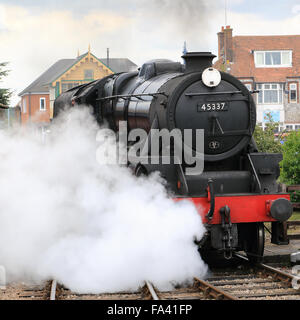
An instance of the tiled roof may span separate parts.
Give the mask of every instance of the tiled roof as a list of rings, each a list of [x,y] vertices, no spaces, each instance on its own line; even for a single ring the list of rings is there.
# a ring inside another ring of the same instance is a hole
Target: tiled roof
[[[20,96],[26,93],[32,93],[47,92],[49,89],[49,84],[54,81],[74,64],[82,59],[87,53],[86,53],[75,59],[61,59],[55,63],[47,70],[33,82],[21,92],[20,91],[19,96]],[[113,72],[117,73],[122,72],[126,72],[137,69],[137,65],[130,60],[126,58],[110,58],[107,65],[107,58],[100,59],[99,60],[104,64],[110,68]]]

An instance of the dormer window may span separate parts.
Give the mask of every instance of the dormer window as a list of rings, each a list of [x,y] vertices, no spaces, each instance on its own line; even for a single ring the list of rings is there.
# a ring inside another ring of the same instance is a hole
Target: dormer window
[[[259,68],[264,67],[264,68],[273,67],[291,67],[292,65],[292,51],[290,50],[285,50],[283,51],[256,51],[254,52],[254,56],[255,66]]]

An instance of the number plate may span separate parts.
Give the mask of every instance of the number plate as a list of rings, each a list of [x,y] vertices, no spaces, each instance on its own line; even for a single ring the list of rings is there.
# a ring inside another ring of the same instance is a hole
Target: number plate
[[[202,103],[198,103],[197,107],[197,111],[199,112],[203,112],[220,111],[228,111],[228,102],[224,102],[208,103],[204,103],[200,102]]]

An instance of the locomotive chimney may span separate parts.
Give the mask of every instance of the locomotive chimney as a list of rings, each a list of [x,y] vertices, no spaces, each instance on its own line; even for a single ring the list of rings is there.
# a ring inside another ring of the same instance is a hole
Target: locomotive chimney
[[[212,66],[212,61],[216,56],[214,55],[210,52],[189,52],[182,56],[182,57],[185,61],[185,73],[195,72],[200,71],[202,71],[207,68]]]

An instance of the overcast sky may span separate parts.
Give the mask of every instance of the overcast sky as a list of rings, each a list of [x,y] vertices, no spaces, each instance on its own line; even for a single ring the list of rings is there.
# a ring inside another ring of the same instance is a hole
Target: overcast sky
[[[140,66],[146,60],[157,58],[167,58],[179,61],[185,39],[188,51],[211,51],[217,53],[217,33],[225,23],[225,0],[88,0],[0,0],[0,62],[10,61],[11,74],[0,86],[13,88],[16,92],[12,100],[13,105],[18,102],[17,94],[34,80],[43,72],[59,59],[66,58],[75,58],[78,50],[82,53],[86,52],[89,44],[93,53],[100,58],[106,56],[106,48],[110,47],[110,57],[127,57]],[[300,0],[227,0],[227,23],[232,26],[234,35],[300,34]]]

